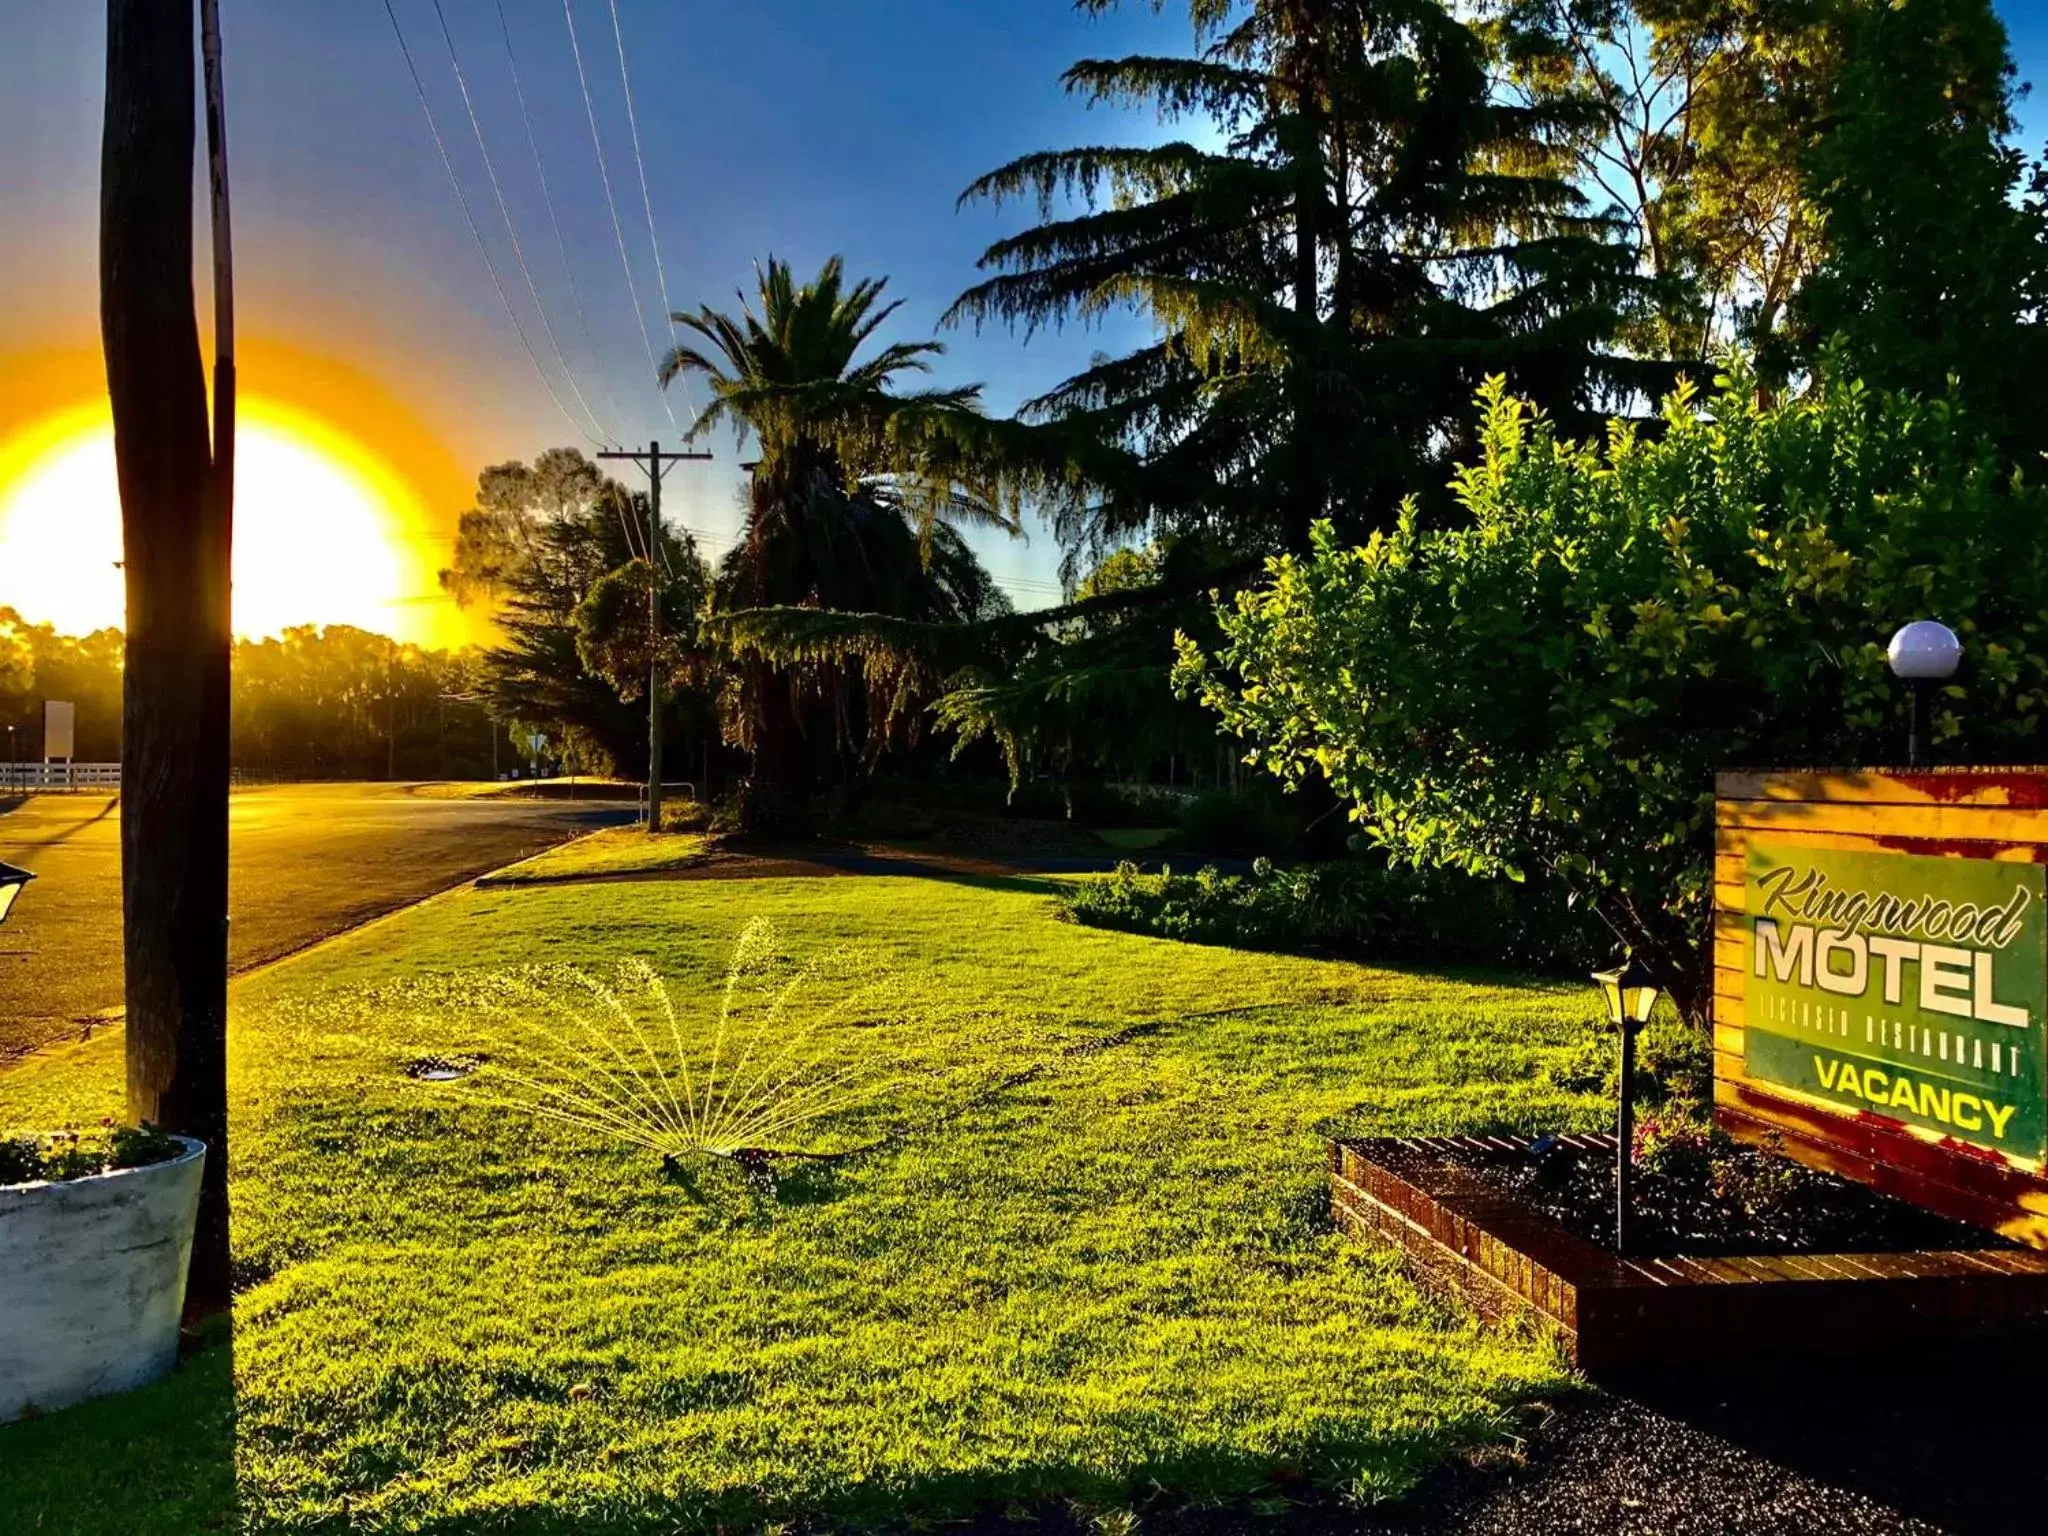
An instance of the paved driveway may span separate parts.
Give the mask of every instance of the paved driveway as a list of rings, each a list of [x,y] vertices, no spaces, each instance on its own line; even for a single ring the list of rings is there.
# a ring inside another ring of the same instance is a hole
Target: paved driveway
[[[239,791],[231,801],[231,963],[237,970],[256,965],[589,830],[632,820],[632,804],[504,798],[440,798],[407,785],[287,785]],[[0,1060],[77,1029],[82,1020],[121,1003],[119,806],[105,794],[35,796],[0,816],[0,859],[38,873],[0,932]]]

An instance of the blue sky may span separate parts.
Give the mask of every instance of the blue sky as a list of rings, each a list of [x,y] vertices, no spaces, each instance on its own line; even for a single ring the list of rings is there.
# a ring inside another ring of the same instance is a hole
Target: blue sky
[[[1030,148],[1156,133],[1149,116],[1081,112],[1058,88],[1059,72],[1082,54],[1186,47],[1185,15],[1155,17],[1145,5],[1093,23],[1061,0],[892,0],[865,7],[812,0],[617,0],[668,286],[675,307],[729,306],[755,261],[773,252],[806,273],[836,252],[856,275],[888,275],[903,335],[930,335],[989,241],[1024,218],[954,204],[973,177]],[[450,191],[380,0],[224,0],[242,324],[345,355],[397,389],[474,465],[579,440],[534,378]],[[495,0],[441,0],[542,298],[593,402],[604,393],[588,364],[600,364],[627,438],[676,437],[652,386],[599,177],[560,0],[503,0],[597,354],[585,355],[512,90]],[[0,187],[14,228],[42,231],[34,241],[0,237],[0,287],[17,298],[0,320],[0,348],[93,334],[94,206],[103,29],[97,4],[21,6],[26,41],[0,55]],[[574,0],[576,21],[629,254],[659,349],[659,302],[606,0]],[[549,359],[489,190],[430,0],[394,0],[451,154],[537,349]],[[983,380],[998,411],[1063,377],[1119,332],[1049,334],[1034,341],[949,332],[944,381]],[[669,507],[716,535],[735,524],[736,455],[726,438],[712,444],[722,463],[672,474]],[[989,562],[1025,602],[1049,597],[1058,553],[1045,531],[987,546]]]
[[[955,195],[977,174],[1036,147],[1157,135],[1149,116],[1085,111],[1060,93],[1058,74],[1079,56],[1186,47],[1185,7],[1158,16],[1141,0],[1102,20],[1077,16],[1066,0],[617,0],[670,297],[677,307],[729,303],[756,259],[773,252],[806,271],[838,252],[854,274],[889,275],[904,335],[930,335],[990,239],[1023,223],[1029,210],[955,209]],[[579,440],[533,377],[445,180],[380,0],[225,0],[243,328],[327,351],[379,377],[429,421],[465,465]],[[514,102],[495,0],[441,0],[537,283],[593,404],[610,390],[624,437],[675,436],[653,390],[594,161],[560,0],[502,0],[596,347],[586,355]],[[103,7],[83,0],[8,0],[10,47],[0,54],[1,353],[94,338],[94,233]],[[990,406],[1001,411],[1131,337],[1126,325],[1034,337],[949,331],[943,380],[985,382]],[[620,88],[608,0],[573,2],[627,246],[647,315],[659,328],[657,286]],[[490,195],[430,0],[394,0],[455,162],[536,347],[550,359]],[[692,525],[722,536],[734,525],[735,455],[729,440],[714,443],[722,463],[673,475],[670,504]],[[1026,544],[985,544],[992,565],[1025,603],[1050,597],[1058,552],[1042,529]],[[2048,4],[2005,0],[2022,76],[2048,75]],[[2022,102],[2028,147],[2048,137],[2048,98]]]

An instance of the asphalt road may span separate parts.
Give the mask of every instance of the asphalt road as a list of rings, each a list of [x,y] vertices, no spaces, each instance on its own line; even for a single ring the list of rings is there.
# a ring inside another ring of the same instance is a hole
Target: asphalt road
[[[632,820],[632,804],[504,798],[439,798],[411,786],[322,784],[257,788],[237,792],[231,800],[230,964],[244,970],[592,829]],[[0,932],[0,1064],[43,1043],[78,1033],[96,1015],[121,1004],[119,803],[103,794],[33,796],[0,815],[0,860],[37,872]]]

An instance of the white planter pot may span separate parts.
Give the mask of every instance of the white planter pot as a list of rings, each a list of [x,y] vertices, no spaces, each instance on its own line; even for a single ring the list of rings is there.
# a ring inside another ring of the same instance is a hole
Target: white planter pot
[[[200,1142],[182,1138],[186,1151],[171,1161],[69,1181],[0,1186],[0,1423],[144,1384],[168,1372],[176,1362],[180,1321],[206,1147]]]

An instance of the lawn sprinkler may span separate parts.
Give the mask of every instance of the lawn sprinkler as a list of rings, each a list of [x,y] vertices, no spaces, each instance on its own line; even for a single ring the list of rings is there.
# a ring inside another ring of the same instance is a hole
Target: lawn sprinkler
[[[845,1160],[853,1150],[802,1145],[822,1123],[899,1091],[901,1076],[858,1024],[890,1008],[896,979],[863,951],[832,951],[800,961],[785,953],[772,924],[756,919],[739,934],[716,1004],[693,1017],[645,961],[625,961],[607,976],[558,965],[461,979],[458,1001],[472,1029],[488,1028],[495,1042],[488,1061],[479,1055],[421,1057],[406,1069],[414,1079],[651,1152],[664,1182],[688,1186],[707,1168],[729,1168],[754,1189],[771,1190],[802,1168],[822,1168]]]

